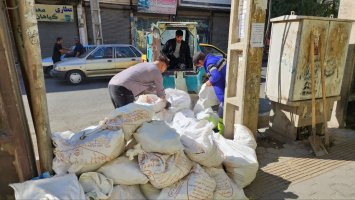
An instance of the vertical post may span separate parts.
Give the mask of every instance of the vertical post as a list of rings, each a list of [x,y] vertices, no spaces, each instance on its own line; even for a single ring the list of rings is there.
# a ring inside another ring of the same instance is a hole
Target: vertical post
[[[8,7],[16,8],[9,11],[10,15],[12,28],[17,49],[22,73],[23,75],[30,106],[32,116],[37,139],[40,163],[41,172],[51,170],[53,155],[48,113],[43,70],[41,60],[40,46],[39,39],[37,22],[34,4],[34,0],[24,0],[20,1],[14,0],[6,0]]]
[[[10,29],[7,18],[7,14],[3,0],[0,3],[0,84],[0,163],[0,170],[3,175],[0,181],[0,199],[13,199],[13,190],[8,185],[11,183],[27,180],[37,175],[37,172],[34,153],[24,107],[20,90],[18,77],[14,60],[13,47],[10,33]]]
[[[263,47],[264,29],[267,1],[261,0],[239,0],[243,2],[243,9],[246,8],[245,19],[238,14],[239,7],[238,0],[232,0],[231,17],[230,26],[228,58],[226,97],[225,104],[224,125],[225,123],[225,136],[232,139],[233,135],[234,122],[247,126],[255,135],[257,131],[260,83],[262,59]],[[243,37],[241,37],[238,28],[240,23],[245,25],[239,28],[244,28]],[[240,52],[244,52],[243,53],[239,60]]]
[[[99,44],[103,44],[103,39],[101,21],[101,15],[100,11],[99,0],[90,0],[90,7],[91,11],[92,23],[93,35],[94,43],[98,45]]]
[[[78,2],[77,9],[78,20],[79,32],[80,40],[82,44],[87,45],[88,43],[87,27],[86,20],[85,9],[82,5],[82,2],[80,2],[79,4]]]

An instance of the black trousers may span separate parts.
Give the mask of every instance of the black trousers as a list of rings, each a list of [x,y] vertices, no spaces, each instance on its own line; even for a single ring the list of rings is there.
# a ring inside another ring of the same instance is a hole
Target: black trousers
[[[126,105],[130,103],[134,102],[135,98],[132,92],[133,91],[131,91],[124,87],[123,86],[109,85],[108,87],[110,96],[113,104],[115,108],[118,108]]]

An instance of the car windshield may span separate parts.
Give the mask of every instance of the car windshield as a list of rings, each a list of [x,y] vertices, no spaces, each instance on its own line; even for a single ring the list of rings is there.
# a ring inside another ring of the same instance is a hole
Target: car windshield
[[[96,48],[97,47],[87,47],[86,50],[87,51],[78,57],[80,58],[84,58]]]

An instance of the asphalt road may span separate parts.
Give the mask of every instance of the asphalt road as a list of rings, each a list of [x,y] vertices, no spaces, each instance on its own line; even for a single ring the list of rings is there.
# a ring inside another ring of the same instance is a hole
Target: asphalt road
[[[75,132],[92,125],[96,125],[99,121],[104,119],[113,109],[113,107],[108,93],[107,86],[110,78],[90,79],[79,85],[71,85],[62,80],[51,78],[45,78],[46,89],[50,126],[52,132],[60,132],[69,130]],[[265,85],[265,81],[266,67],[263,67],[262,70],[260,98],[260,106],[259,113],[264,113],[269,111],[269,101],[265,100],[265,95],[264,91]],[[31,117],[30,115],[27,97],[24,91],[23,84],[22,87],[24,103],[32,134],[34,131]],[[193,100],[196,100],[196,95],[191,95]]]
[[[45,81],[46,87],[48,108],[51,131],[53,132],[69,130],[75,132],[92,125],[96,125],[99,121],[104,119],[113,109],[113,107],[108,93],[107,86],[110,78],[100,79],[95,79],[89,80],[80,85],[70,85],[64,81],[52,78],[46,78]],[[29,109],[27,97],[23,91],[23,97],[28,119],[29,121],[31,132],[33,132],[33,126],[31,117],[29,114]]]

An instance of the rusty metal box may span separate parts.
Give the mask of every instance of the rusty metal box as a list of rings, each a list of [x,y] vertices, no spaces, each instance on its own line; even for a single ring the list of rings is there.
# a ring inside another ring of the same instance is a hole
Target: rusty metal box
[[[326,97],[340,96],[341,85],[343,77],[348,45],[352,24],[351,20],[317,17],[289,15],[272,19],[272,29],[266,83],[266,95],[270,100],[284,104],[292,104],[297,101],[307,100],[311,99],[312,95],[310,63],[310,52],[314,52],[316,88],[316,98],[322,98],[322,92],[320,66],[321,62],[324,63],[326,86]],[[314,50],[310,51],[312,41],[314,44]]]

